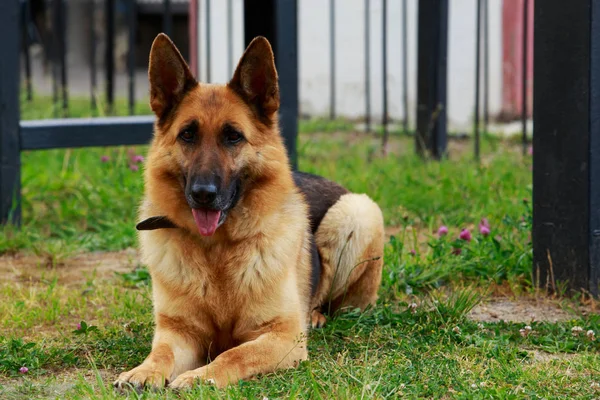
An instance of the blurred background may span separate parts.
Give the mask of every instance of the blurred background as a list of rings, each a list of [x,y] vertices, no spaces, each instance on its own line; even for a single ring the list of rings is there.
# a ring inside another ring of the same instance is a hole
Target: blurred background
[[[244,47],[244,0],[21,0],[24,34],[21,71],[29,96],[53,96],[56,106],[53,116],[68,115],[68,101],[62,106],[62,96],[89,98],[92,103],[105,99],[133,97],[132,102],[146,102],[148,91],[146,75],[148,54],[153,38],[160,32],[168,32],[201,80],[207,82],[227,82]],[[357,122],[373,121],[376,125],[383,120],[384,101],[389,121],[414,130],[417,100],[418,0],[401,0],[385,2],[381,0],[298,0],[298,65],[299,115],[305,118],[342,118]],[[524,36],[525,0],[484,1],[478,28],[476,2],[469,0],[452,0],[448,6],[447,57],[447,122],[449,131],[470,132],[473,124],[476,89],[480,92],[482,118],[491,124],[490,132],[520,133],[521,123],[509,124],[522,118],[522,111],[530,115],[532,101],[533,1],[528,1],[528,36]],[[476,88],[476,40],[480,36],[480,89]],[[528,109],[523,110],[523,84],[526,88]],[[523,59],[526,55],[529,59],[524,75]],[[107,43],[112,43],[112,52],[107,52]]]

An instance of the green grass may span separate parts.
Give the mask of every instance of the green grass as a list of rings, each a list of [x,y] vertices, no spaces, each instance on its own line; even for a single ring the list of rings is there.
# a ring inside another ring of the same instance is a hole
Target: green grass
[[[388,158],[380,158],[380,137],[354,133],[351,125],[344,121],[326,122],[314,120],[301,122],[299,146],[300,168],[338,181],[353,191],[369,193],[382,207],[391,238],[386,247],[383,278],[378,305],[362,315],[351,312],[329,321],[324,329],[311,332],[309,341],[310,359],[295,370],[281,371],[219,391],[202,385],[190,392],[129,393],[129,398],[395,398],[399,396],[433,398],[594,398],[600,395],[599,344],[584,334],[589,329],[600,332],[600,317],[593,313],[557,323],[533,321],[531,333],[522,335],[523,323],[494,322],[479,323],[467,318],[470,310],[500,287],[516,299],[534,297],[543,302],[545,297],[532,286],[531,225],[531,158],[523,158],[514,144],[485,139],[482,164],[473,162],[469,142],[451,141],[450,158],[439,162],[425,162],[414,156],[412,138],[393,134]],[[110,385],[118,373],[141,362],[150,349],[152,334],[151,284],[147,271],[132,257],[120,259],[119,273],[107,273],[100,263],[81,269],[89,252],[121,250],[136,246],[136,211],[143,189],[141,171],[131,170],[133,155],[146,153],[146,147],[91,149],[27,152],[22,155],[23,228],[4,227],[0,240],[0,276],[5,277],[0,283],[0,397],[4,399],[37,398],[119,398]],[[47,103],[22,107],[25,118],[51,117]],[[482,218],[489,219],[491,234],[485,237],[477,228]],[[83,101],[74,104],[70,115],[88,115]],[[472,241],[458,239],[462,229],[470,229]],[[439,238],[437,231],[444,224],[450,232]],[[571,328],[581,325],[583,333],[574,337]],[[562,301],[567,308],[578,304]],[[28,373],[18,372],[25,365]],[[126,109],[123,102],[116,109]]]

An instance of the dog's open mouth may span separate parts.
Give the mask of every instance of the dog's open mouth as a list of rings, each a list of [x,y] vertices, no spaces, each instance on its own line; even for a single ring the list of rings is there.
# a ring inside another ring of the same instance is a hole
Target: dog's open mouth
[[[192,209],[193,216],[197,227],[199,232],[203,236],[212,236],[220,224],[222,214],[221,210],[204,209],[200,208],[201,209]]]

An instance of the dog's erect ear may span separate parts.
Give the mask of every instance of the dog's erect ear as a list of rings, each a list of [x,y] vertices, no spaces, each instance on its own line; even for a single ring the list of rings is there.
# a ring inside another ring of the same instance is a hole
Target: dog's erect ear
[[[167,35],[160,33],[155,39],[151,47],[148,73],[150,85],[150,105],[155,114],[160,118],[173,107],[177,105],[182,99],[186,92],[196,85],[197,83],[181,54],[174,44]]]
[[[262,116],[269,117],[279,109],[280,103],[277,72],[275,67],[274,56],[271,46],[267,39],[263,37],[256,37],[249,45],[241,58],[234,74],[228,86],[235,91]]]

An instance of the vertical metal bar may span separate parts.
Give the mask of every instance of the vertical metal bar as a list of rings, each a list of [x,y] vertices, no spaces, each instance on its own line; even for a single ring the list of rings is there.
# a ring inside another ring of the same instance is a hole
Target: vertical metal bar
[[[0,224],[11,223],[19,224],[21,215],[20,210],[20,143],[19,122],[20,118],[19,109],[19,78],[20,70],[19,66],[20,40],[21,35],[20,24],[20,9],[18,1],[0,1],[0,29],[5,37],[12,39],[0,41],[0,98]]]
[[[488,134],[489,116],[489,0],[483,0],[483,75],[484,84],[483,89],[483,130],[484,134]]]
[[[335,62],[335,0],[330,0],[329,5],[330,23],[329,30],[330,64],[330,119],[333,120],[336,118],[336,101],[335,97],[336,91],[335,71],[336,67]]]
[[[528,28],[529,0],[523,0],[523,25],[522,48],[523,52],[522,57],[522,80],[521,84],[522,94],[522,108],[521,112],[522,132],[522,151],[523,155],[527,155],[527,145],[528,141],[527,134],[527,85],[528,81],[527,79],[528,75],[527,71],[528,65]]]
[[[415,137],[416,152],[423,157],[431,156],[438,159],[446,155],[447,137],[446,114],[447,84],[447,49],[449,0],[419,0],[418,21],[417,115],[417,129]]]
[[[58,28],[59,34],[59,53],[61,69],[61,80],[62,102],[62,113],[63,117],[68,116],[68,92],[67,73],[66,50],[66,8],[63,0],[57,0],[59,8],[59,24]]]
[[[408,21],[407,12],[407,0],[402,0],[402,78],[403,82],[402,85],[404,114],[403,125],[404,134],[408,134],[409,126],[409,118],[408,95],[408,45],[407,34],[408,30],[407,25]]]
[[[365,0],[364,4],[365,8],[365,19],[364,23],[365,29],[365,128],[366,132],[371,132],[371,106],[370,99],[371,95],[370,84],[370,0]]]
[[[534,124],[533,147],[533,276],[536,284],[554,290],[561,290],[560,283],[578,293],[583,289],[595,296],[599,295],[600,269],[600,141],[598,134],[600,127],[600,8],[596,0],[580,0],[566,4],[564,0],[540,0],[534,2],[534,53],[533,120]]]
[[[279,123],[289,157],[292,168],[297,169],[297,146],[298,92],[298,29],[297,0],[244,0],[244,36],[247,45],[256,36],[261,35],[266,37],[271,43],[274,50],[279,76],[280,96],[281,104],[279,112]]]
[[[107,113],[112,115],[114,108],[114,76],[115,60],[114,56],[115,36],[115,0],[106,0],[106,41],[105,58],[106,88],[106,95]]]
[[[383,154],[387,156],[388,150],[389,133],[388,128],[388,92],[387,69],[387,0],[383,0],[382,15],[382,93],[382,103],[383,101],[382,118],[383,131],[382,150]]]
[[[233,54],[233,7],[232,0],[228,0],[227,5],[227,37],[228,41],[227,46],[227,66],[229,69],[229,76],[233,76],[235,65],[234,67]]]
[[[30,0],[25,0],[25,4],[22,21],[22,30],[24,33],[23,37],[24,39],[23,49],[25,65],[26,81],[26,96],[28,102],[32,102],[32,91],[31,74],[30,37],[30,23],[32,19],[31,10]]]
[[[211,0],[205,0],[206,26],[206,72],[207,76],[206,77],[206,82],[211,83],[211,20],[210,22],[211,17],[210,6]]]
[[[97,71],[96,48],[97,42],[95,29],[96,29],[95,23],[96,15],[96,0],[91,0],[90,3],[90,55],[90,91],[91,89],[90,98],[90,104],[93,115],[97,110]]]
[[[53,104],[53,113],[54,117],[58,117],[59,87],[58,79],[59,73],[59,54],[60,38],[59,40],[60,30],[59,28],[60,24],[59,20],[60,18],[60,0],[52,0],[52,47],[51,54],[52,64],[51,68],[52,72],[52,82]]]
[[[190,38],[189,45],[189,55],[190,68],[194,76],[198,79],[200,78],[199,73],[198,59],[199,41],[199,33],[198,26],[199,22],[198,15],[198,8],[199,0],[190,0],[189,5],[189,14],[188,33]]]
[[[479,123],[480,115],[480,66],[481,34],[481,4],[482,0],[476,0],[477,3],[476,8],[476,40],[475,63],[475,94],[474,117],[474,151],[476,160],[480,160],[480,127]]]
[[[136,8],[137,4],[137,0],[129,0],[128,5],[128,61],[129,99],[129,115],[135,115],[135,73],[136,55],[135,50],[137,23],[137,12]]]
[[[169,36],[172,34],[172,19],[171,0],[163,0],[163,32]]]

